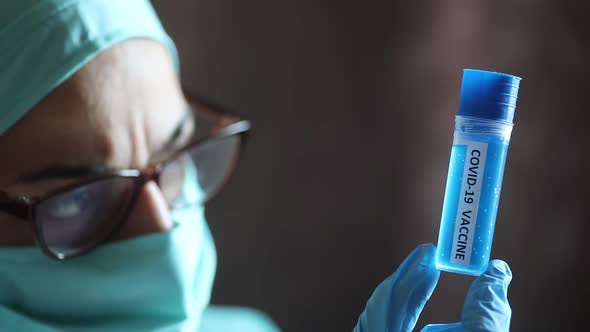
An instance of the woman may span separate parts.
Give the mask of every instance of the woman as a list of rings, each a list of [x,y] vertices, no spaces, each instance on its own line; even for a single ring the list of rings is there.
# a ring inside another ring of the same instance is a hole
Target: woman
[[[234,166],[250,124],[200,99],[184,95],[178,79],[178,61],[174,45],[163,29],[147,0],[23,0],[0,3],[0,152],[2,159],[0,182],[0,331],[274,331],[278,329],[265,315],[246,309],[212,307],[208,305],[216,262],[215,249],[204,217],[203,204],[223,186]],[[359,331],[410,331],[436,284],[439,274],[433,267],[433,245],[424,245],[415,250],[392,276],[377,288],[355,328]],[[505,296],[511,273],[505,263],[493,260],[488,271],[474,282],[466,302],[462,323],[428,327],[424,330],[507,330],[511,313]]]

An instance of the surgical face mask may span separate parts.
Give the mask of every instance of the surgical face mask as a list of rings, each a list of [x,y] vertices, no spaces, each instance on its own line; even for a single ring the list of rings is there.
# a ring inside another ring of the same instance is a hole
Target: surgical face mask
[[[199,205],[171,213],[175,224],[171,231],[103,245],[85,255],[66,261],[59,261],[48,258],[37,247],[13,248],[0,248],[0,331],[10,331],[48,332],[53,331],[117,332],[122,331],[194,332],[198,330],[202,313],[209,301],[216,263],[215,248],[204,215],[204,206]],[[202,193],[197,185],[195,168],[188,166],[180,200],[191,202],[197,201]]]

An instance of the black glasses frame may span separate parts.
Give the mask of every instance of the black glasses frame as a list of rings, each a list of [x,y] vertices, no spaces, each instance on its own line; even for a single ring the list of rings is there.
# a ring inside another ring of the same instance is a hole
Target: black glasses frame
[[[251,126],[250,122],[239,117],[232,112],[200,97],[184,92],[190,106],[204,108],[213,113],[212,116],[218,118],[219,124],[214,126],[211,132],[180,149],[164,160],[152,162],[143,169],[131,169],[109,170],[102,174],[90,177],[82,181],[66,185],[39,196],[14,195],[0,190],[0,211],[18,218],[24,222],[31,222],[34,235],[42,251],[49,257],[60,260],[64,260],[85,254],[110,237],[122,226],[127,219],[144,185],[152,180],[160,186],[160,175],[165,166],[176,160],[183,154],[213,140],[239,135],[240,139],[240,145],[235,160],[237,161],[245,146]],[[57,254],[50,249],[45,239],[42,225],[37,220],[37,205],[53,197],[86,185],[115,177],[134,178],[134,187],[126,212],[121,215],[120,219],[109,233],[101,240],[91,243],[72,254]],[[225,182],[219,185],[219,189],[205,199],[208,200],[215,196],[224,187],[237,165],[233,165],[225,179]]]

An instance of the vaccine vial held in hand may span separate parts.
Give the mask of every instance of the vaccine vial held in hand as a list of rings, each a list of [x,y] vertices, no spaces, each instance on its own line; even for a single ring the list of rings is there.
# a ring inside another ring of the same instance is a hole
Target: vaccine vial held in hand
[[[521,78],[511,75],[480,70],[464,69],[459,107],[455,120],[455,128],[441,219],[437,250],[435,260],[438,270],[474,275],[480,275],[485,271],[489,262],[507,153],[512,130],[518,92]]]

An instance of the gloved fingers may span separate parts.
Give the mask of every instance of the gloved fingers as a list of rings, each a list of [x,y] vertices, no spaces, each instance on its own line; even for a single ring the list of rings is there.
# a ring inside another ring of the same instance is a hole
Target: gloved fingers
[[[458,322],[459,323],[443,324],[430,324],[424,327],[421,331],[422,332],[464,332],[463,328],[462,327],[462,323]]]
[[[463,308],[462,318],[465,330],[470,331],[487,331],[500,332],[509,331],[511,315],[511,309],[507,297],[508,286],[512,278],[512,274],[510,268],[504,261],[498,260],[491,260],[487,270],[473,282],[468,292]]]
[[[412,331],[426,302],[431,296],[439,279],[440,273],[435,267],[434,260],[436,247],[431,244],[423,244],[414,250],[403,262],[393,276],[391,282],[391,287],[388,293],[390,300],[388,325],[391,331]]]
[[[408,256],[393,275],[389,277],[378,286],[368,301],[365,309],[359,318],[355,332],[380,332],[384,331],[409,332],[413,330],[419,315],[426,302],[430,297],[437,283],[440,273],[434,266],[435,246],[431,244],[426,244],[418,247]]]

